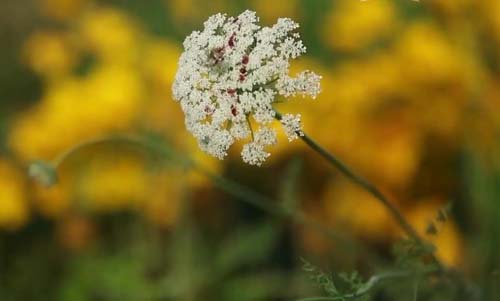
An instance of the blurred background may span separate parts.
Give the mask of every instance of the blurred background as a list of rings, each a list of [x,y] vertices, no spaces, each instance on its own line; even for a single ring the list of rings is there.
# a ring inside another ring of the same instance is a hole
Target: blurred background
[[[344,0],[147,0],[2,0],[0,4],[0,300],[291,300],[318,294],[318,289],[301,270],[301,256],[326,270],[343,271],[359,270],[365,277],[393,260],[392,247],[403,234],[379,202],[349,182],[298,140],[290,144],[282,138],[262,168],[242,164],[237,146],[223,162],[200,153],[192,136],[185,130],[180,106],[172,100],[171,87],[185,35],[202,28],[202,22],[217,11],[236,15],[248,8],[256,11],[264,25],[273,25],[278,17],[291,17],[298,22],[308,53],[294,63],[294,70],[310,69],[322,75],[323,92],[316,101],[297,99],[279,106],[280,111],[301,113],[306,132],[388,193],[420,233],[435,245],[437,255],[445,264],[458,269],[481,288],[483,300],[499,300],[500,231],[500,0],[372,0],[366,1]],[[177,151],[211,174],[240,184],[269,198],[267,202],[305,216],[336,234],[334,240],[317,229],[294,223],[293,218],[274,215],[241,201],[242,190],[238,192],[171,159],[127,142],[101,142],[93,140],[116,134],[132,134],[147,138],[164,148]],[[50,161],[77,145],[59,166],[56,185],[45,187],[28,178],[27,167],[35,160]],[[379,290],[373,300],[411,300],[409,296],[402,297]],[[443,207],[449,214],[444,222],[436,216]],[[431,291],[424,300],[453,300],[436,297]]]

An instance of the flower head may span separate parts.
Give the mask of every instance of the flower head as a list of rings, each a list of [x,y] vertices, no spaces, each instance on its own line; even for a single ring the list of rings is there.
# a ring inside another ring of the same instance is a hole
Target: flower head
[[[237,140],[252,139],[243,147],[242,157],[245,162],[259,166],[270,154],[265,151],[265,147],[276,143],[276,133],[268,126],[275,118],[275,112],[272,106],[278,96],[287,97],[297,95],[315,97],[320,91],[320,77],[309,70],[302,72],[295,77],[289,77],[290,60],[298,57],[307,51],[295,30],[300,26],[289,18],[281,18],[271,27],[262,27],[258,25],[258,18],[253,11],[245,11],[237,17],[228,17],[222,14],[213,15],[205,22],[203,31],[195,31],[184,40],[185,51],[181,56],[173,87],[174,98],[179,101],[185,114],[185,123],[188,130],[196,137],[201,148],[206,152],[220,159],[225,157],[230,146]],[[300,133],[300,119],[295,118],[292,125],[283,124],[290,141]],[[250,121],[251,117],[260,128],[254,133]]]

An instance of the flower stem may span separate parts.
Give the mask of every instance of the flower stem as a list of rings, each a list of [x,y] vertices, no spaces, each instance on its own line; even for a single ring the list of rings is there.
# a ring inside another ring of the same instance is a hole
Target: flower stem
[[[252,126],[249,116],[250,115],[246,115],[246,120],[250,130],[252,141],[256,140],[255,139],[254,136],[254,132]]]
[[[341,172],[348,178],[368,192],[384,205],[408,236],[417,241],[422,243],[422,240],[414,228],[413,228],[394,204],[388,200],[386,196],[382,194],[378,188],[360,176],[355,173],[345,164],[333,155],[327,151],[307,135],[303,134],[300,138],[312,149],[318,153]]]
[[[324,226],[300,212],[292,211],[286,209],[277,201],[253,190],[236,182],[211,172],[183,153],[174,149],[165,141],[161,140],[157,140],[151,137],[129,134],[117,135],[101,136],[89,139],[75,145],[62,152],[54,159],[45,163],[57,174],[57,169],[68,159],[80,151],[96,145],[110,143],[122,143],[139,146],[149,151],[154,155],[158,155],[164,158],[178,166],[195,170],[198,173],[208,178],[213,184],[239,200],[263,211],[271,214],[275,216],[288,218],[296,224],[315,230],[336,242],[348,250],[357,250],[370,258],[379,261],[382,259],[368,252],[365,248],[361,248],[356,241],[354,241],[330,228]]]
[[[101,136],[97,137],[87,140],[72,146],[59,154],[52,160],[49,163],[56,169],[69,157],[81,150],[91,146],[103,143],[114,142],[121,141],[119,142],[131,143],[131,139],[127,136],[121,136],[118,135],[114,136]]]
[[[399,210],[384,194],[382,194],[378,188],[354,172],[345,164],[331,153],[326,150],[306,134],[298,131],[297,133],[302,140],[313,150],[319,154],[348,178],[369,193],[385,206],[392,216],[398,223],[408,236],[416,241],[420,244],[423,244],[423,241],[415,229],[412,227]],[[276,119],[281,120],[282,116],[280,113],[276,112]]]

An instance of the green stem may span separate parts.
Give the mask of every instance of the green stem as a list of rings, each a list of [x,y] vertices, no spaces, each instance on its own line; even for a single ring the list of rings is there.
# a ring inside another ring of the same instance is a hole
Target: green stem
[[[136,144],[139,140],[133,136],[123,135],[117,135],[115,136],[103,136],[90,139],[77,144],[73,146],[62,152],[52,160],[50,162],[52,167],[56,169],[69,157],[84,148],[103,143],[116,142],[120,142]]]
[[[416,231],[404,217],[397,207],[393,203],[389,201],[387,197],[382,194],[378,188],[360,176],[355,173],[346,165],[332,154],[327,151],[307,135],[303,133],[300,137],[309,147],[318,153],[341,172],[349,179],[368,192],[385,206],[390,213],[409,237],[421,243],[422,240]]]
[[[329,162],[332,166],[336,168],[349,179],[369,193],[383,205],[389,212],[408,236],[420,245],[426,245],[426,243],[420,236],[416,230],[410,224],[399,210],[377,187],[360,176],[353,171],[339,159],[325,149],[302,131],[297,131],[297,133],[302,140],[313,150]],[[443,272],[447,270],[435,255],[436,254],[431,254],[431,259],[439,268]],[[275,117],[278,121],[282,119],[282,116],[279,112],[275,111]]]
[[[254,141],[255,140],[254,135],[253,127],[252,126],[249,115],[246,115],[246,120],[250,130],[252,141]]]
[[[345,164],[321,146],[306,134],[301,131],[296,132],[302,140],[313,150],[319,154],[348,178],[362,188],[368,192],[384,205],[393,217],[399,224],[409,237],[420,243],[423,243],[423,241],[415,230],[404,217],[394,204],[388,200],[388,198],[383,195],[378,188],[354,172]],[[282,115],[277,111],[275,117],[278,121],[282,119]]]
[[[92,146],[104,143],[115,143],[117,142],[138,145],[155,153],[170,159],[175,164],[196,170],[197,172],[211,180],[215,185],[240,200],[261,210],[277,216],[290,218],[293,222],[315,230],[348,248],[352,250],[354,249],[362,252],[369,257],[375,258],[362,247],[358,248],[357,243],[351,240],[331,229],[324,226],[316,221],[309,218],[300,212],[293,212],[280,205],[274,200],[266,196],[260,194],[242,185],[218,175],[204,168],[183,154],[175,151],[164,142],[159,142],[149,138],[133,135],[114,135],[99,137],[87,140],[72,147],[63,152],[49,163],[55,170],[67,159],[81,150]]]

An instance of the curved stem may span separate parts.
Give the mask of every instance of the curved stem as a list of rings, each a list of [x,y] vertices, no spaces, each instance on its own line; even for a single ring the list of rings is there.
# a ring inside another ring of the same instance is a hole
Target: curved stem
[[[394,204],[388,200],[388,198],[383,195],[378,188],[354,172],[345,164],[331,153],[326,150],[302,131],[296,131],[297,135],[313,150],[319,154],[348,178],[362,188],[368,192],[386,207],[392,216],[399,224],[408,236],[420,243],[423,243],[423,241],[415,230],[404,217]],[[275,111],[275,117],[277,120],[281,120],[282,116],[279,112]]]
[[[73,146],[62,152],[49,163],[55,170],[67,159],[81,150],[98,144],[119,142],[124,143],[138,145],[156,154],[164,156],[176,164],[194,169],[195,171],[211,180],[214,184],[231,195],[244,202],[263,211],[277,216],[289,218],[295,223],[315,230],[344,246],[346,248],[359,250],[369,257],[376,259],[373,255],[369,253],[363,248],[358,248],[357,243],[332,229],[324,226],[300,212],[292,212],[282,206],[275,200],[259,193],[230,179],[227,179],[204,168],[193,160],[182,154],[172,149],[163,142],[159,142],[152,139],[131,134],[116,135],[102,136],[87,140]]]
[[[132,144],[140,143],[139,139],[131,135],[117,135],[115,136],[111,135],[103,136],[90,139],[77,144],[67,149],[59,154],[52,160],[50,162],[55,169],[56,169],[69,157],[80,150],[87,147],[103,143],[113,142],[117,142],[134,143]]]
[[[422,240],[414,228],[409,223],[393,203],[389,201],[387,197],[382,194],[378,188],[360,176],[355,173],[345,164],[318,144],[311,138],[304,133],[300,133],[300,137],[308,146],[319,154],[346,176],[349,179],[368,192],[385,206],[393,217],[399,224],[408,236],[419,242],[422,242]]]

